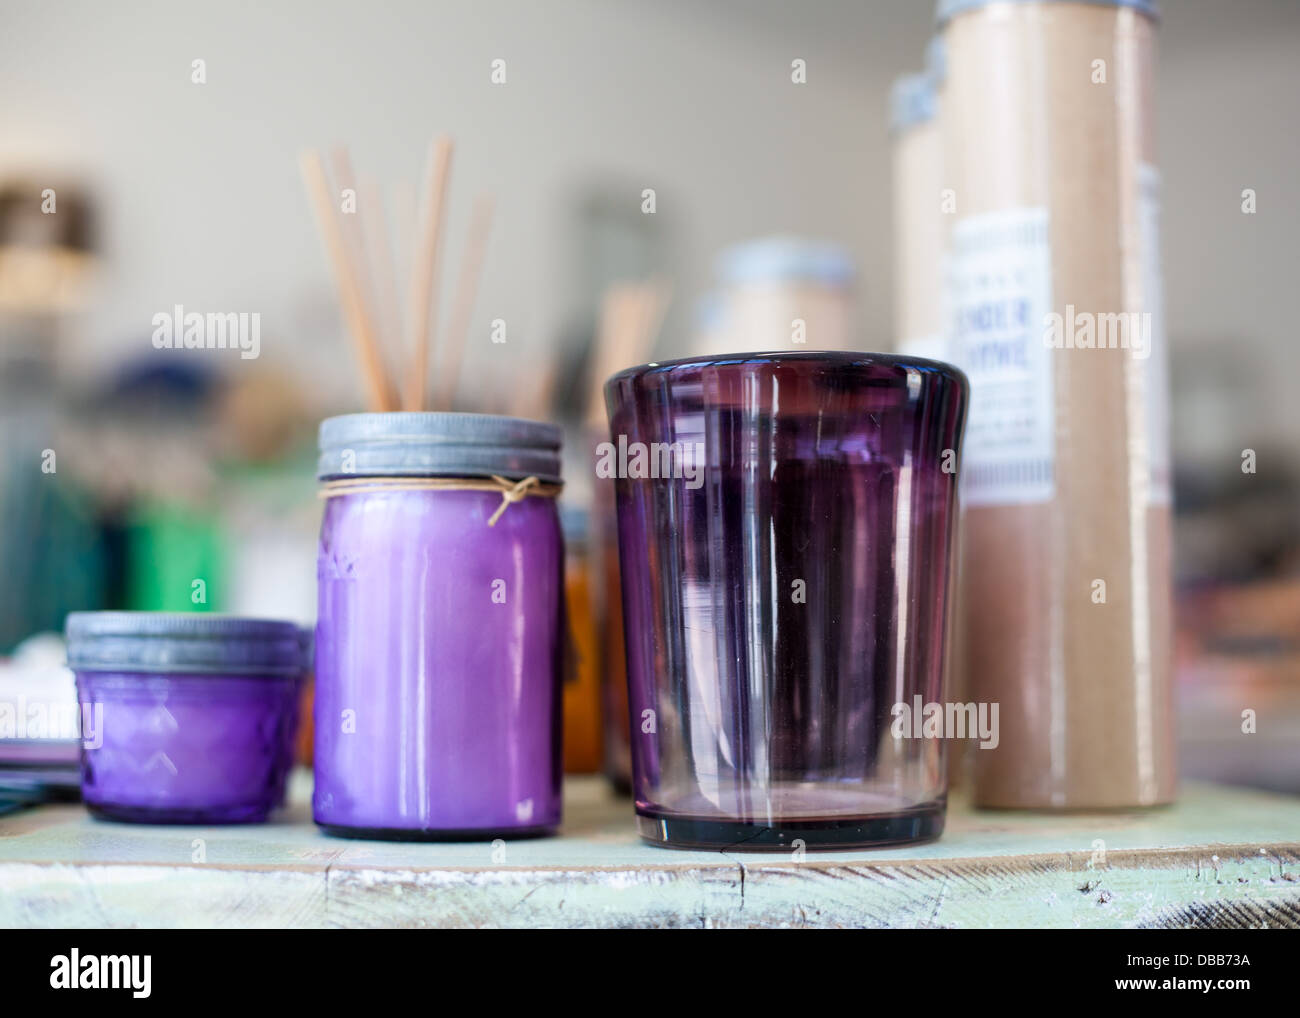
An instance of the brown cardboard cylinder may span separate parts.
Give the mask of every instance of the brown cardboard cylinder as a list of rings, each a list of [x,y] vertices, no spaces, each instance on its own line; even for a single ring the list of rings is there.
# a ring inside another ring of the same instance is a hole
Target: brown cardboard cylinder
[[[999,745],[974,751],[976,801],[984,806],[1075,809],[1129,807],[1169,802],[1176,793],[1171,677],[1170,519],[1164,407],[1157,250],[1149,186],[1155,161],[1151,120],[1155,21],[1132,5],[1042,1],[959,5],[944,26],[948,80],[944,98],[945,174],[956,191],[956,222],[1023,208],[1045,212],[1051,311],[1069,322],[1069,307],[1096,316],[1125,312],[1151,313],[1151,357],[1139,360],[1130,349],[1050,348],[1043,376],[1053,399],[1044,440],[1054,459],[1050,496],[975,498],[967,487],[962,575],[966,671],[974,700],[999,703]],[[980,407],[972,405],[963,472],[979,471],[970,451]],[[973,347],[954,340],[954,359],[979,383],[964,361]],[[1009,466],[982,475],[1012,477]],[[953,232],[953,264],[961,248]]]

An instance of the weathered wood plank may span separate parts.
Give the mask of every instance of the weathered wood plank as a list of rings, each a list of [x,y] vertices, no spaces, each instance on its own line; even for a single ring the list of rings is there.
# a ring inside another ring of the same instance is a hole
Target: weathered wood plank
[[[294,869],[283,867],[247,869],[218,866],[166,866],[155,864],[120,864],[6,863],[0,866],[0,926],[26,928],[262,928],[315,927],[326,925],[326,876],[324,867]]]
[[[93,822],[78,806],[47,807],[0,821],[0,926],[154,926],[781,927],[785,926],[924,927],[1300,926],[1300,800],[1204,785],[1189,786],[1177,806],[1160,810],[1068,816],[976,811],[954,803],[946,836],[929,845],[875,851],[794,856],[728,852],[675,852],[641,844],[631,829],[629,804],[612,796],[594,779],[571,780],[566,788],[567,821],[561,836],[537,841],[444,845],[345,841],[324,836],[311,825],[305,799],[309,778],[297,776],[293,807],[271,825],[226,828],[150,827]]]

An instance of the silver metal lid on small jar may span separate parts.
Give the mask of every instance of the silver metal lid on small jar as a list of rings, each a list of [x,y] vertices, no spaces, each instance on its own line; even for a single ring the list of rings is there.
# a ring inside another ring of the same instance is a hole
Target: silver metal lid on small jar
[[[535,476],[543,483],[561,484],[561,428],[557,425],[511,417],[451,412],[401,412],[393,413],[359,413],[328,418],[320,424],[318,478],[325,481],[355,476],[502,477],[515,481]]]
[[[154,673],[206,673],[228,675],[301,675],[308,667],[311,643],[304,630],[291,622],[202,613],[106,611],[69,613],[65,626],[68,666],[75,671],[102,671]]]

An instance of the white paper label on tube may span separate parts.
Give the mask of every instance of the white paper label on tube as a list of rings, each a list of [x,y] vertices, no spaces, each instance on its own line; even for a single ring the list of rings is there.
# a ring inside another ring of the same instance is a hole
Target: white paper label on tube
[[[965,218],[954,225],[949,265],[950,348],[954,362],[968,375],[972,394],[962,457],[962,491],[966,506],[1033,503],[1051,500],[1055,490],[1054,384],[1050,349],[1044,341],[1044,329],[1051,306],[1051,265],[1048,212],[1043,208],[1018,208]]]

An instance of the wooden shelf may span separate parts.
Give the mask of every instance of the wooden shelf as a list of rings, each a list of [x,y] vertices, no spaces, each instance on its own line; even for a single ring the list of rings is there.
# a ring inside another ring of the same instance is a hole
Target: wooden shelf
[[[558,838],[496,844],[425,844],[348,841],[324,836],[309,822],[309,774],[295,774],[291,806],[271,824],[222,828],[158,827],[97,822],[78,806],[48,806],[0,819],[0,927],[412,927],[416,926],[503,927],[1184,927],[1189,926],[1300,927],[1300,799],[1190,783],[1176,806],[1154,810],[1065,816],[971,810],[959,799],[950,808],[947,833],[933,844],[868,852],[787,854],[673,851],[642,844],[633,832],[630,802],[616,797],[596,778],[570,779],[566,785],[566,824]]]

